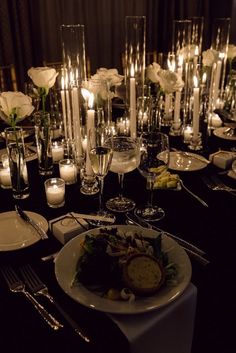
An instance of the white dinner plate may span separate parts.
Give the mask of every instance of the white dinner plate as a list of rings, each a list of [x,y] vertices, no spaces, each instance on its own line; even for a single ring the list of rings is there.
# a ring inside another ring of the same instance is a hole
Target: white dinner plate
[[[220,127],[213,130],[213,134],[218,137],[223,139],[235,141],[236,139],[236,135],[233,135],[233,136],[225,134],[225,132],[228,128],[228,126],[223,126],[225,127]]]
[[[37,153],[36,148],[32,147],[34,146],[30,146],[29,149],[27,144],[25,144],[25,158],[26,162],[27,162],[37,159]],[[7,154],[7,150],[5,148],[0,150],[0,159],[3,154]],[[35,152],[34,150],[35,149]]]
[[[200,170],[204,168],[208,165],[209,161],[202,156],[190,152],[186,152],[186,154],[181,152],[173,151],[175,152],[170,152],[170,156],[169,169],[171,169],[177,171],[195,171]]]
[[[15,211],[8,211],[10,212],[0,213],[0,251],[10,251],[25,248],[39,241],[40,237],[35,229],[28,223],[23,220],[17,215]],[[44,217],[39,214],[33,212],[27,211],[26,212],[29,216],[47,232],[48,228],[48,222]]]
[[[95,235],[99,233],[99,227],[85,232],[72,239],[62,248],[55,260],[55,273],[57,281],[65,293],[79,303],[89,308],[104,312],[122,314],[134,314],[146,312],[154,310],[164,306],[176,299],[185,289],[188,285],[191,279],[192,270],[189,258],[185,251],[172,239],[164,235],[162,242],[162,247],[163,251],[167,252],[169,257],[169,261],[176,264],[178,272],[176,279],[177,283],[175,286],[164,286],[154,295],[148,297],[136,298],[136,300],[130,303],[122,300],[114,301],[100,296],[88,289],[80,283],[73,284],[78,260],[81,255],[81,244],[86,234],[93,234]],[[117,228],[123,232],[131,231],[141,233],[143,237],[156,237],[159,233],[153,230],[146,229],[131,225],[115,225],[104,228],[108,229]]]

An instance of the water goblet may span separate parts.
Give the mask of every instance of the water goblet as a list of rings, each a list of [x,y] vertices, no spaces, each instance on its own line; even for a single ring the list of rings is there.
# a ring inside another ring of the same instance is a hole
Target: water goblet
[[[97,127],[99,128],[94,128],[89,130],[88,139],[88,144],[87,146],[92,169],[98,180],[99,186],[99,211],[95,214],[105,219],[104,220],[100,219],[99,220],[95,219],[90,221],[91,225],[100,226],[108,224],[106,218],[110,218],[110,221],[113,220],[115,221],[115,215],[111,214],[104,210],[103,205],[103,195],[104,179],[108,172],[111,164],[112,156],[112,143],[106,144],[107,139],[108,137],[108,133],[106,129],[102,127]],[[109,140],[112,141],[112,135]]]
[[[146,206],[135,209],[135,214],[139,217],[145,220],[150,221],[156,221],[162,219],[165,215],[164,210],[157,205],[153,205],[153,190],[154,184],[156,177],[161,175],[168,169],[169,161],[169,139],[167,135],[160,132],[153,132],[142,135],[142,139],[141,152],[140,163],[138,169],[141,175],[146,178],[146,187],[149,193],[148,202]]]
[[[135,208],[135,202],[132,200],[123,196],[123,188],[124,174],[132,171],[138,167],[140,160],[140,146],[139,139],[137,139],[125,136],[113,136],[113,155],[111,163],[110,170],[111,171],[118,174],[118,177],[120,189],[119,195],[117,197],[110,199],[106,202],[106,207],[112,211],[117,212],[126,212],[131,210]],[[110,144],[112,140],[108,139],[108,144]]]

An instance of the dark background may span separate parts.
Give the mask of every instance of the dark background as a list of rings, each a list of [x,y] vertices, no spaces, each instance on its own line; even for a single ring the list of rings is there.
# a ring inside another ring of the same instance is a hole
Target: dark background
[[[125,15],[146,15],[146,52],[156,51],[165,53],[170,50],[172,31],[172,24],[174,19],[188,19],[192,17],[204,17],[203,49],[209,49],[211,42],[212,25],[215,18],[231,17],[231,26],[230,43],[236,42],[236,30],[234,22],[235,0],[225,0],[219,3],[213,0],[117,0],[0,0],[0,65],[15,64],[19,89],[24,90],[24,82],[28,79],[27,70],[32,66],[42,66],[43,62],[55,62],[61,60],[60,24],[85,24],[85,36],[86,54],[90,61],[92,74],[100,67],[115,67],[122,73],[121,57],[125,47]]]

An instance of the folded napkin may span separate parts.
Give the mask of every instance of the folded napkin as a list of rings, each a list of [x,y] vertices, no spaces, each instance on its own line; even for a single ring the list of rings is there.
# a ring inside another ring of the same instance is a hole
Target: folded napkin
[[[236,172],[235,174],[233,170],[230,170],[227,174],[228,176],[236,180]]]
[[[193,334],[197,295],[197,289],[191,282],[186,290],[175,300],[166,306],[157,310],[142,314],[126,315],[114,315],[109,314],[110,318],[114,321],[129,341],[131,353],[174,353],[191,353],[191,349]]]

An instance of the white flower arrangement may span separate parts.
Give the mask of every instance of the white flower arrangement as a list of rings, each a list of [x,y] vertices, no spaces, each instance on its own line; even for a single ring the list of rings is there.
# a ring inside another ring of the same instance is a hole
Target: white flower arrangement
[[[10,91],[6,92],[2,92],[0,95],[0,116],[7,124],[12,126],[12,127],[16,126],[17,123],[21,121],[26,117],[31,115],[34,109],[31,97],[30,97],[26,95],[21,92],[17,92]]]
[[[227,59],[231,60],[235,60],[234,59],[236,56],[236,46],[232,44],[229,44],[228,46]]]
[[[167,94],[176,92],[177,91],[181,91],[184,85],[184,81],[182,79],[179,74],[169,70],[163,70],[160,65],[154,62],[154,63],[148,66],[146,70],[146,76],[151,82],[159,84],[163,92]]]
[[[113,88],[117,86],[121,85],[122,82],[124,78],[124,76],[118,74],[118,73],[117,69],[98,68],[95,75],[91,76],[90,80],[82,82],[82,87],[95,94],[95,95],[99,95],[102,100],[106,100],[109,96],[110,99],[114,97],[116,93],[112,91]]]
[[[207,49],[207,50],[202,52],[202,60],[203,66],[210,67],[216,62],[219,56],[219,52],[213,49]]]

